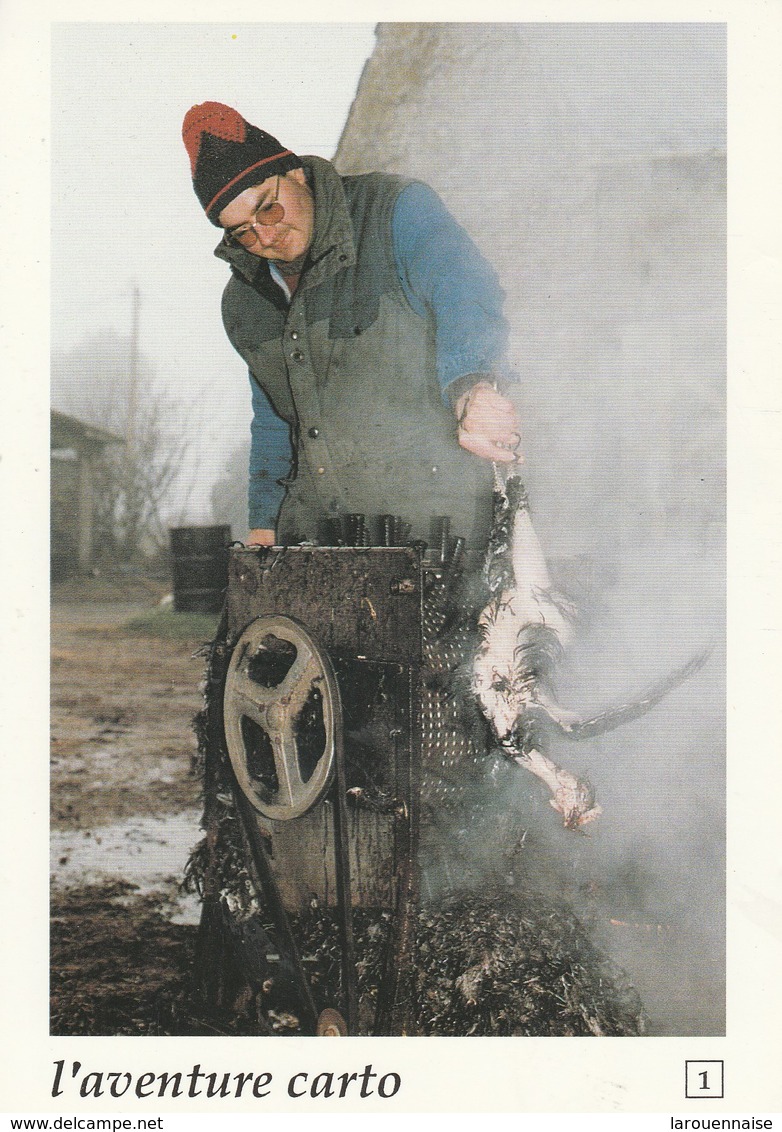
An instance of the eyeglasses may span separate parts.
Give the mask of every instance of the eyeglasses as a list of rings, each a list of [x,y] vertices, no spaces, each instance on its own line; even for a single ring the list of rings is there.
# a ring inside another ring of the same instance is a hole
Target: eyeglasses
[[[254,220],[250,223],[228,231],[229,238],[246,248],[252,248],[258,241],[258,236],[255,230],[256,226],[270,227],[279,223],[285,217],[285,209],[278,199],[279,191],[280,176],[278,174],[274,198],[270,202],[259,205],[254,214]]]

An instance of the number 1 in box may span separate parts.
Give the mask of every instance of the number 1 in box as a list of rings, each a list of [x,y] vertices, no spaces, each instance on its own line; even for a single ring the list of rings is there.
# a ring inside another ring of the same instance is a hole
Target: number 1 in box
[[[724,1062],[720,1060],[713,1060],[695,1061],[685,1061],[685,1097],[690,1098],[724,1098]]]

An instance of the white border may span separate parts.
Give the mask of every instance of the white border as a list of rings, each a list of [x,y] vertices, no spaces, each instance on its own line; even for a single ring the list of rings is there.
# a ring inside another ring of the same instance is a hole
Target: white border
[[[47,502],[48,471],[47,320],[48,270],[45,247],[25,238],[30,218],[48,216],[48,53],[50,20],[145,21],[258,20],[258,4],[234,3],[219,11],[199,0],[106,6],[92,1],[35,7],[8,0],[0,10],[0,71],[2,78],[3,234],[0,284],[4,386],[2,462],[4,537],[2,582],[6,603],[2,715],[5,814],[2,827],[4,1032],[2,1111],[13,1112],[156,1115],[160,1113],[382,1113],[656,1113],[693,1117],[780,1111],[782,929],[779,839],[780,757],[779,493],[780,409],[780,139],[782,8],[776,0],[736,0],[730,3],[658,2],[483,4],[479,14],[488,21],[727,21],[729,50],[729,237],[730,271],[729,406],[729,1006],[726,1038],[624,1039],[347,1039],[334,1045],[310,1039],[144,1039],[50,1038],[47,1031],[47,758],[45,662],[48,617]],[[296,1072],[360,1070],[370,1061],[378,1072],[401,1072],[405,1086],[393,1100],[320,1101],[290,1100],[282,1087],[268,1101],[104,1101],[50,1098],[52,1065],[59,1057],[101,1070],[188,1070],[196,1062],[216,1073],[269,1069],[280,1084]],[[366,8],[343,2],[329,6],[330,20],[454,20],[453,4],[376,4]],[[685,1059],[725,1059],[726,1100],[684,1102],[683,1079]],[[324,20],[320,9],[301,3],[294,12],[272,11],[277,20]],[[474,12],[464,6],[457,15],[472,20]]]

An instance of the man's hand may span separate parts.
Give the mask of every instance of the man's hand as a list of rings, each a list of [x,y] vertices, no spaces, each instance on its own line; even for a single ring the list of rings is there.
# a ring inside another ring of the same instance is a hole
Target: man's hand
[[[250,530],[245,541],[245,545],[250,546],[256,545],[259,546],[275,546],[275,530],[258,528]]]
[[[524,458],[520,451],[521,439],[521,424],[515,408],[509,400],[498,392],[489,381],[479,381],[456,401],[455,408],[458,424],[458,441],[462,447],[480,457],[501,463],[524,462]]]

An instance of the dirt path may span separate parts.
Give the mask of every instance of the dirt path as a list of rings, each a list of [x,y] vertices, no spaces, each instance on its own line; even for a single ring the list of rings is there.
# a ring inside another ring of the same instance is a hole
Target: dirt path
[[[166,639],[129,632],[126,627],[132,616],[149,612],[158,596],[153,586],[119,588],[114,593],[88,592],[85,597],[105,600],[74,600],[73,590],[54,594],[51,628],[51,733],[52,1032],[89,1034],[193,1032],[185,1023],[172,1021],[171,997],[185,993],[198,917],[197,899],[180,891],[190,849],[200,838],[200,785],[192,770],[197,745],[191,722],[201,705],[200,683],[205,662],[197,653],[205,638]]]
[[[95,611],[87,609],[84,624],[77,623],[78,611],[70,607],[64,618],[56,607],[52,614],[52,826],[84,830],[93,825],[103,826],[130,815],[162,816],[194,808],[197,803],[197,786],[190,765],[195,746],[191,722],[200,705],[199,683],[204,660],[193,656],[201,641],[169,641],[127,634],[120,625],[128,619],[128,607],[123,607],[114,619],[89,623]]]

